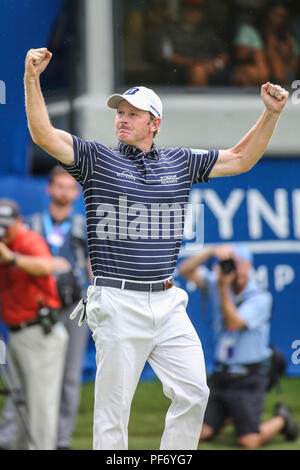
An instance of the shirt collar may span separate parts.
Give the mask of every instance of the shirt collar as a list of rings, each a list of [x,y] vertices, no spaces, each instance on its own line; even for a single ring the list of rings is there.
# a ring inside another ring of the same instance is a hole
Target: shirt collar
[[[138,148],[134,147],[130,145],[127,145],[119,141],[117,149],[118,147],[119,152],[128,157],[138,158],[139,157],[144,156],[149,159],[157,161],[159,160],[159,151],[155,143],[153,143],[150,151],[146,153],[144,153]]]

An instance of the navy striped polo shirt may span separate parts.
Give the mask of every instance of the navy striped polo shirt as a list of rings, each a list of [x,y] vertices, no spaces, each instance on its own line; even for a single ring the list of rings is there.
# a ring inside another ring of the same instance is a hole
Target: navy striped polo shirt
[[[191,185],[200,182],[208,182],[210,172],[218,157],[218,151],[196,150],[181,148],[157,148],[154,143],[149,153],[144,153],[139,149],[119,142],[117,148],[110,148],[98,142],[83,140],[73,135],[75,161],[72,165],[62,165],[82,185],[86,212],[89,252],[94,276],[141,281],[156,281],[165,279],[172,275],[176,264],[182,239],[185,211],[188,202]]]

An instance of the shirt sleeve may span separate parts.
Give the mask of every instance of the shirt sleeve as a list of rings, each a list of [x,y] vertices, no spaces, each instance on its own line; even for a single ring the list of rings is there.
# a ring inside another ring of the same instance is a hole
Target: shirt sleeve
[[[200,183],[206,183],[210,181],[209,175],[218,158],[219,152],[218,150],[189,149],[188,159],[188,163],[191,180],[191,184]]]
[[[79,138],[75,136],[72,136],[73,141],[74,155],[74,163],[68,165],[60,163],[66,171],[68,171],[81,186],[84,186],[85,182],[90,178],[93,173],[94,165],[96,157],[96,143],[92,141],[87,141]]]
[[[47,256],[52,257],[50,250],[47,243],[42,236],[31,230],[26,237],[25,236],[21,245],[17,251],[21,254],[29,256],[39,256],[43,257]]]
[[[241,305],[238,309],[238,314],[244,321],[248,329],[252,330],[257,328],[266,322],[270,321],[272,313],[272,302],[273,304],[272,295],[268,292],[261,292],[251,297],[247,300],[241,304]]]

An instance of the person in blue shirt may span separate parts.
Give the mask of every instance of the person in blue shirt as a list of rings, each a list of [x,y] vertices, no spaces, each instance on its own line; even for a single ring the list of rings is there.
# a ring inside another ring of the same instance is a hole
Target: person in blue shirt
[[[78,185],[72,176],[59,165],[55,165],[50,172],[48,178],[47,192],[50,198],[49,207],[40,213],[33,214],[27,222],[30,227],[42,235],[46,240],[51,250],[53,256],[65,259],[69,264],[69,270],[64,270],[56,273],[56,280],[62,305],[60,312],[60,318],[68,332],[69,339],[62,388],[60,411],[58,427],[57,450],[70,449],[73,431],[80,399],[81,379],[84,357],[89,335],[87,326],[83,324],[83,328],[78,328],[68,317],[81,298],[85,296],[92,277],[88,252],[85,216],[75,211],[74,204],[80,194]]]
[[[271,293],[263,289],[251,275],[253,258],[252,253],[243,245],[235,245],[219,245],[213,248],[204,250],[200,253],[183,261],[179,266],[179,271],[183,277],[194,282],[197,286],[210,300],[212,304],[214,336],[214,372],[209,380],[210,396],[205,414],[200,440],[212,439],[231,418],[235,427],[238,443],[246,448],[258,448],[281,430],[290,441],[296,439],[298,434],[297,425],[285,404],[277,404],[274,418],[261,424],[260,420],[265,396],[272,353],[270,346],[270,331],[273,299]],[[216,260],[211,270],[204,263]]]

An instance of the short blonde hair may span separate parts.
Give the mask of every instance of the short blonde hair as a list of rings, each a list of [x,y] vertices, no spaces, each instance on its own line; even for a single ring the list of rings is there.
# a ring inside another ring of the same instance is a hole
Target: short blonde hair
[[[153,138],[155,138],[158,134],[160,131],[159,127],[153,134]],[[150,120],[152,121],[157,118],[150,112]]]

